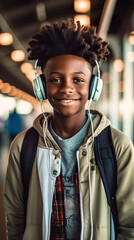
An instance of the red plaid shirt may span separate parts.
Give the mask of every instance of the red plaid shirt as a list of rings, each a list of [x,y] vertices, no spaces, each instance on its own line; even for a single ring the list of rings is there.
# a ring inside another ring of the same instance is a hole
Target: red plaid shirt
[[[60,176],[56,178],[55,191],[53,201],[53,210],[51,218],[51,229],[50,240],[64,240],[66,239],[65,230],[65,220],[64,203],[64,185],[63,181],[64,181],[62,176],[60,173]],[[78,179],[78,173],[76,170],[75,175],[75,181],[77,193],[78,194],[79,206],[80,206],[79,188]],[[79,208],[80,210],[80,207]]]

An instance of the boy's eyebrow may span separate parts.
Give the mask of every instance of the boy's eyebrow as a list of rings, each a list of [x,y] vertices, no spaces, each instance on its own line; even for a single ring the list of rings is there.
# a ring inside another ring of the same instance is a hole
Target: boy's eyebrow
[[[51,72],[47,75],[51,76],[49,75],[56,74],[62,74],[59,72]]]
[[[51,76],[49,75],[56,74],[60,74],[61,76],[61,73],[59,72],[51,72],[47,75]],[[87,75],[83,72],[73,72],[73,74],[82,74],[86,76]]]
[[[73,72],[76,74],[84,74],[85,76],[87,75],[83,72]]]

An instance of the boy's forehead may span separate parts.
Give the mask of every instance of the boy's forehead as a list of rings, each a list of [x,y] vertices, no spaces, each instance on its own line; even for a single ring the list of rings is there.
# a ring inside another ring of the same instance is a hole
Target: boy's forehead
[[[73,55],[60,55],[58,56],[53,57],[49,59],[48,60],[48,61],[44,64],[43,71],[48,71],[49,69],[56,68],[63,68],[65,66],[73,69],[74,68],[78,69],[79,70],[81,68],[87,68],[91,71],[92,71],[92,67],[90,63],[84,58],[79,56]]]

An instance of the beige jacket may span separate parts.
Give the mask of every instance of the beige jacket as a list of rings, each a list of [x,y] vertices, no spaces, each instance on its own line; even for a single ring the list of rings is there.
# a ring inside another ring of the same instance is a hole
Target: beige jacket
[[[41,115],[34,122],[34,126],[38,131],[40,135],[36,158],[34,162],[30,183],[27,210],[26,228],[23,234],[24,217],[21,174],[20,163],[20,155],[21,147],[25,132],[22,133],[17,136],[11,145],[6,179],[4,199],[7,218],[8,240],[44,240],[49,239],[52,196],[53,194],[52,190],[55,182],[52,180],[50,172],[54,156],[61,157],[61,151],[59,147],[52,137],[49,131],[47,129],[47,142],[50,148],[50,156],[48,157],[43,137],[42,128],[40,124]],[[93,240],[110,240],[110,210],[107,201],[103,185],[98,168],[90,168],[95,163],[91,160],[95,158],[93,148],[93,142],[91,134],[91,130],[89,127],[89,132],[84,142],[80,147],[77,153],[77,158],[79,173],[80,196],[82,225],[81,234],[81,240],[90,240],[90,223],[91,219],[89,189],[89,177],[90,175],[91,191],[91,196],[93,223]],[[126,135],[112,127],[112,134],[117,160],[118,173],[117,182],[118,187],[116,196],[120,227],[119,228],[118,240],[130,240],[134,239],[134,151],[132,143]],[[93,122],[94,126],[94,135],[97,136],[104,128],[110,124],[110,121],[103,115],[93,110],[94,118]],[[44,186],[40,181],[43,181]]]

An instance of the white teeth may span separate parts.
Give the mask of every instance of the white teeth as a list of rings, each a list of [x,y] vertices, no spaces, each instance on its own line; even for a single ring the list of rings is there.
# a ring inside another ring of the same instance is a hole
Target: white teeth
[[[72,102],[74,100],[62,100],[60,101],[67,102]]]

